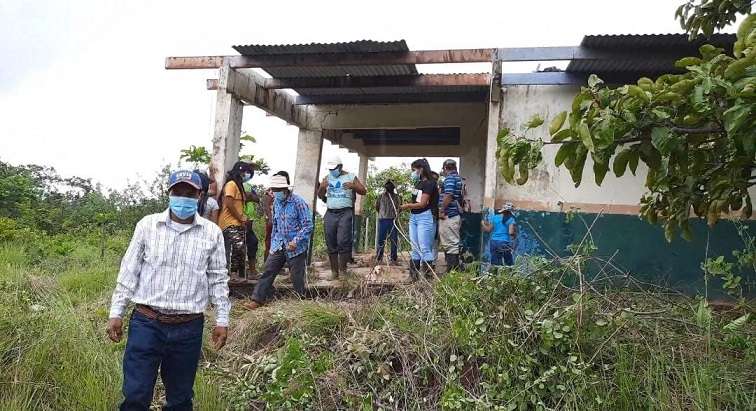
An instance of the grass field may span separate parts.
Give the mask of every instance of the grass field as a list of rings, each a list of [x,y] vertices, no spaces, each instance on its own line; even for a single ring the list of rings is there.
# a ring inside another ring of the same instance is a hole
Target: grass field
[[[628,409],[756,409],[756,331],[749,306],[714,309],[698,299],[648,289],[631,281],[612,289],[599,282],[583,283],[577,273],[582,262],[533,260],[512,270],[481,277],[468,273],[451,274],[435,284],[422,283],[379,297],[356,301],[320,301],[281,300],[256,312],[233,311],[229,345],[218,353],[207,346],[195,388],[197,409],[286,409]],[[128,235],[118,235],[103,248],[100,242],[83,238],[65,239],[71,244],[44,251],[20,242],[0,244],[0,410],[115,410],[120,399],[122,344],[109,343],[105,335],[109,298]]]

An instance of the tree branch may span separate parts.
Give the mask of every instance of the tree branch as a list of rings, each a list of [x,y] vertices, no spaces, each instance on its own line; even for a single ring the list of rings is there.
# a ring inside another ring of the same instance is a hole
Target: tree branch
[[[680,133],[693,134],[703,134],[720,133],[725,131],[722,128],[718,127],[696,128],[692,128],[676,127],[676,126],[671,128],[672,131]]]

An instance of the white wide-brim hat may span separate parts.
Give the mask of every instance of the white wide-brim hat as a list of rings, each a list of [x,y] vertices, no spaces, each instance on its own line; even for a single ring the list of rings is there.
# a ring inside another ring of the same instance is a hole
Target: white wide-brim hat
[[[272,176],[270,181],[269,188],[282,188],[289,189],[294,187],[288,184],[285,176],[277,175],[273,175],[275,176]]]

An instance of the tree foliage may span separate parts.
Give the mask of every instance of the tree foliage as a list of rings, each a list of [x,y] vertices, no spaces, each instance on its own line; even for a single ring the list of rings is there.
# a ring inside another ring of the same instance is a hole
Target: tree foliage
[[[509,183],[526,184],[530,170],[536,167],[542,158],[541,150],[544,145],[559,144],[554,163],[568,169],[576,187],[581,184],[587,157],[592,157],[594,181],[600,186],[610,169],[619,178],[627,172],[636,173],[641,161],[648,169],[645,185],[648,190],[641,199],[641,216],[649,222],[663,224],[668,241],[679,230],[684,238],[690,238],[689,218],[691,211],[712,225],[725,213],[739,212],[745,219],[752,215],[752,201],[747,190],[756,184],[754,173],[756,153],[756,16],[749,14],[740,25],[733,54],[729,55],[722,49],[706,44],[699,49],[700,56],[682,58],[675,63],[681,74],[665,74],[656,79],[642,78],[634,84],[608,88],[600,78],[592,75],[573,101],[569,111],[560,113],[548,122],[549,141],[531,135],[546,122],[537,115],[518,132],[503,128],[498,136],[498,159],[504,179]],[[734,19],[733,14],[750,8],[750,3],[734,0],[704,1],[699,5],[684,4],[678,11],[682,24],[693,34],[702,31],[707,34]]]
[[[210,152],[203,146],[190,145],[188,148],[180,150],[180,161],[186,161],[191,163],[193,168],[208,167],[212,159]],[[240,152],[239,159],[252,164],[258,173],[266,175],[270,172],[270,168],[264,158],[257,157],[253,154],[240,154],[245,146],[245,142],[252,143],[256,143],[256,138],[249,134],[244,134],[240,139],[239,150]]]

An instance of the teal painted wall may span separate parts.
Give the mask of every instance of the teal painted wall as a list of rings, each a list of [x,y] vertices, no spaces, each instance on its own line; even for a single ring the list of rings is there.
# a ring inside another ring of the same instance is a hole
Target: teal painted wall
[[[595,255],[608,258],[617,252],[612,261],[616,266],[642,280],[670,287],[691,294],[704,292],[704,278],[700,266],[706,255],[708,242],[708,256],[724,255],[732,261],[732,251],[743,247],[743,243],[739,236],[733,223],[728,221],[721,221],[710,230],[704,221],[697,220],[692,223],[694,238],[690,243],[678,237],[669,243],[665,240],[662,228],[647,223],[632,215],[621,215],[573,214],[527,211],[517,211],[516,217],[520,234],[516,255],[549,255],[549,250],[562,256],[570,255],[567,246],[580,241],[587,231],[586,227],[593,224],[591,231],[597,250]],[[477,243],[481,245],[482,259],[486,258],[488,242],[486,236],[480,234],[480,214],[467,215],[468,223],[463,225],[463,240],[470,249]],[[748,295],[756,294],[756,275],[748,272],[743,280]],[[710,285],[710,295],[719,295],[719,282],[713,281]],[[756,222],[751,220],[747,224],[751,233],[756,233]]]

